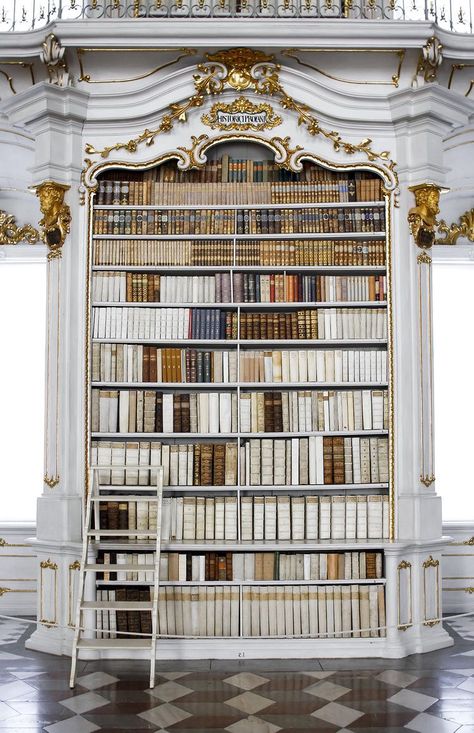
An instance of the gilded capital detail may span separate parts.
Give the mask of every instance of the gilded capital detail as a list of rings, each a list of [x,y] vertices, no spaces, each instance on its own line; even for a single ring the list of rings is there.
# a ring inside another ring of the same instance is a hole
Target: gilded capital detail
[[[40,232],[31,225],[27,224],[20,226],[16,224],[15,216],[0,209],[0,245],[14,245],[25,242],[32,245],[38,243],[41,239]]]
[[[430,183],[426,183],[408,187],[414,193],[416,205],[410,208],[408,214],[408,223],[416,245],[422,249],[428,249],[432,247],[435,239],[435,229],[437,225],[436,215],[439,213],[439,198],[440,194],[443,189],[438,185]]]
[[[64,243],[66,236],[70,230],[71,215],[69,206],[63,202],[65,193],[70,187],[66,185],[51,181],[47,181],[33,188],[40,201],[40,209],[44,216],[39,223],[42,231],[41,238],[48,247],[49,251],[48,256],[48,261],[62,256],[61,249]]]
[[[49,79],[49,83],[61,87],[66,87],[70,82],[70,77],[67,63],[65,57],[65,48],[62,47],[60,41],[55,35],[51,33],[46,38],[42,45],[42,50],[40,56],[43,63],[47,68]]]

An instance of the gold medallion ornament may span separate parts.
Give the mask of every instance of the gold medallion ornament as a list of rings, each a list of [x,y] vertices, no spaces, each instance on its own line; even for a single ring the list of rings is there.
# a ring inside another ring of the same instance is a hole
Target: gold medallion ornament
[[[266,129],[271,129],[281,124],[282,120],[274,111],[270,104],[265,103],[259,104],[254,104],[249,100],[244,97],[240,97],[230,104],[222,103],[216,103],[212,106],[209,114],[203,114],[200,121],[214,129],[218,129],[226,131],[244,131],[249,130],[260,131]]]
[[[444,237],[436,240],[435,244],[450,245],[456,244],[459,237],[466,238],[470,242],[474,242],[474,207],[460,216],[459,220],[459,224],[453,223],[449,226],[444,219],[440,221],[438,227],[438,233],[444,234]]]
[[[417,246],[423,249],[427,249],[431,248],[435,240],[435,229],[437,225],[436,215],[439,213],[439,198],[441,192],[447,190],[435,184],[427,183],[408,187],[414,193],[416,205],[409,210],[408,215],[408,223],[415,242]]]
[[[69,206],[63,202],[65,193],[70,187],[66,185],[51,181],[47,181],[33,188],[40,201],[40,209],[44,216],[39,223],[42,230],[42,239],[49,249],[48,260],[62,257],[61,249],[64,243],[66,236],[70,230],[71,215]]]

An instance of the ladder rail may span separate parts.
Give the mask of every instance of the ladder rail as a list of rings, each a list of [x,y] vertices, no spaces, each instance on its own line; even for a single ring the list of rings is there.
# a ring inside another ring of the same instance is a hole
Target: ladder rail
[[[159,579],[161,544],[162,506],[163,478],[163,468],[159,467],[156,475],[157,489],[157,508],[155,566],[153,589],[152,630],[150,656],[150,688],[153,689],[155,685],[156,653],[156,647],[158,628],[158,607]]]
[[[83,541],[80,565],[79,585],[77,597],[76,615],[76,619],[72,650],[72,654],[70,680],[69,688],[74,688],[76,675],[78,647],[79,638],[81,631],[81,621],[82,607],[85,585],[85,567],[88,558],[90,539],[88,534],[88,530],[90,523],[92,504],[91,498],[97,490],[97,477],[96,473],[92,468],[91,473],[91,490],[88,495],[83,526]]]

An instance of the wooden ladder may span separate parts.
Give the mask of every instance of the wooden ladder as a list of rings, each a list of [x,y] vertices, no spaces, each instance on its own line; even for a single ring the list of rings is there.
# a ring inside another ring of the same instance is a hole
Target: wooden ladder
[[[70,682],[71,689],[75,686],[77,661],[81,649],[90,650],[112,650],[147,649],[150,653],[150,688],[154,688],[155,682],[156,643],[158,626],[158,602],[161,532],[163,468],[154,466],[139,466],[140,470],[149,469],[152,476],[156,474],[156,486],[99,486],[99,472],[105,470],[131,470],[131,466],[101,466],[91,468],[90,492],[87,499],[84,522],[83,541],[80,569],[75,629],[72,651]],[[98,572],[137,571],[137,565],[123,564],[99,564],[90,560],[100,546],[102,538],[114,538],[114,543],[107,544],[107,549],[114,551],[122,536],[125,541],[125,550],[137,552],[137,543],[126,544],[129,538],[146,538],[147,550],[155,549],[155,565],[146,565],[146,572],[154,572],[153,592],[151,601],[108,601],[86,600],[86,575]],[[100,503],[108,501],[134,502],[143,501],[157,503],[157,524],[155,530],[100,529]],[[101,631],[109,636],[105,638],[96,638],[96,622],[92,628],[87,627],[86,622],[91,616],[95,619],[97,611],[110,609],[112,611],[151,611],[152,631],[151,636],[129,638],[114,631]],[[111,633],[116,634],[116,638],[112,638]]]

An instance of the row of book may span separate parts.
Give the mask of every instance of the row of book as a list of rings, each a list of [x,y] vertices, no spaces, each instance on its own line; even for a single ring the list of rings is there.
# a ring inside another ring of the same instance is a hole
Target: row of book
[[[242,586],[242,616],[240,617],[240,588],[236,586],[160,586],[158,594],[158,632],[162,636],[207,637],[313,637],[317,638],[382,637],[386,635],[386,619],[384,586],[380,584],[350,584],[346,585],[308,585]],[[151,611],[126,611],[105,609],[96,612],[97,638],[117,638],[117,632],[126,632],[131,636],[138,633],[151,634]],[[109,602],[150,598],[149,589],[124,587],[113,590],[97,590],[97,601]]]
[[[328,340],[351,339],[387,339],[387,320],[385,308],[310,308],[288,311],[240,311],[211,308],[158,307],[148,308],[106,306],[94,308],[92,314],[92,338],[176,340],[181,339],[214,340],[274,340],[324,339]]]
[[[260,383],[353,382],[383,383],[387,381],[387,351],[380,349],[318,349],[259,351],[240,349],[239,355],[236,350],[210,350],[190,348],[163,348],[133,344],[107,344],[92,342],[92,381],[118,382],[183,383],[236,383],[239,377],[241,383]]]
[[[235,432],[250,433],[383,430],[388,428],[388,393],[382,390],[306,391],[276,391],[241,393],[239,397],[236,392],[214,392],[170,393],[151,390],[111,390],[93,389],[91,403],[91,428],[93,432],[116,433],[179,433],[226,434]]]
[[[236,241],[235,250],[233,240],[187,240],[183,239],[159,241],[155,240],[122,240],[106,239],[94,241],[93,264],[97,266],[176,266],[180,267],[223,266],[291,267],[298,266],[385,266],[386,261],[384,241],[341,240],[335,241],[306,238],[299,240],[256,240]]]
[[[348,437],[311,436],[303,438],[271,439],[240,439],[240,486],[300,486],[386,483],[388,479],[388,442],[386,437]],[[145,456],[149,457],[152,465],[163,465],[165,486],[237,486],[238,449],[237,441],[222,443],[183,443],[178,445],[154,441],[147,444],[141,451],[141,443],[94,441],[92,445],[92,465],[110,465],[111,461],[121,465],[131,464],[130,470],[100,471],[100,483],[107,483],[111,480],[115,485],[128,485],[139,472],[133,468],[143,463]],[[150,471],[143,469],[143,479],[132,482],[147,485],[150,478]]]
[[[201,553],[185,552],[161,552],[159,562],[159,581],[197,582],[218,581],[255,581],[264,580],[287,581],[379,579],[383,577],[383,553],[373,551],[357,552],[306,553],[266,552],[211,552]],[[133,570],[102,571],[96,573],[96,580],[107,582],[153,582],[156,568],[156,552],[142,553],[110,552],[99,550],[97,557],[97,564],[108,565],[112,564],[134,566]]]
[[[96,302],[129,302],[192,303],[232,303],[343,302],[366,301],[373,302],[386,300],[386,275],[374,275],[331,276],[299,274],[284,274],[232,273],[221,272],[210,275],[165,275],[135,272],[112,272],[103,271],[92,273],[92,300]]]
[[[312,541],[328,539],[386,539],[389,535],[389,506],[388,495],[338,495],[328,496],[306,495],[299,496],[271,495],[240,496],[240,501],[236,495],[198,496],[191,495],[164,497],[162,501],[161,528],[161,542],[172,542],[218,540],[225,541]],[[157,504],[146,500],[126,501],[100,501],[100,530],[124,529],[134,533],[127,543],[147,541],[150,536],[139,532],[155,532],[157,527]],[[107,540],[113,540],[113,535],[108,535]]]
[[[134,193],[130,186],[136,185],[135,196],[127,202],[134,205],[148,203],[141,199],[147,195],[150,183],[172,184],[177,182],[183,188],[188,185],[199,184],[196,188],[206,188],[201,184],[218,183],[263,183],[267,182],[284,183],[291,188],[295,184],[303,185],[309,182],[317,182],[324,186],[330,195],[336,195],[337,187],[342,183],[349,189],[349,195],[357,194],[357,200],[375,200],[381,197],[381,179],[368,172],[334,172],[307,161],[302,161],[302,171],[294,172],[279,166],[272,160],[236,159],[225,153],[220,158],[208,160],[204,166],[184,171],[179,170],[175,162],[168,162],[154,168],[138,173],[115,171],[113,179],[104,178],[100,180],[98,199],[103,203],[125,203],[122,199],[129,186],[127,195]]]
[[[375,232],[383,232],[385,225],[385,216],[383,208],[377,207],[316,208],[224,209],[174,209],[170,210],[136,209],[94,209],[93,235],[199,235],[268,234],[293,234]]]

